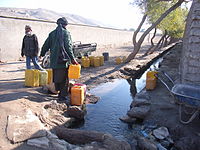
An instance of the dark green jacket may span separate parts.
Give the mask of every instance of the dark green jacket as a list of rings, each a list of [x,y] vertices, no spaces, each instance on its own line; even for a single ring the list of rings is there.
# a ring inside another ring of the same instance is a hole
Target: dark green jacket
[[[42,48],[40,56],[44,56],[46,52],[50,50],[50,66],[52,69],[67,68],[70,62],[70,60],[67,62],[63,64],[59,64],[57,63],[58,55],[60,50],[59,47],[59,43],[57,34],[57,30],[55,30],[50,33],[43,46],[42,47]],[[74,60],[74,56],[72,48],[72,42],[70,33],[66,30],[67,29],[62,28],[63,32],[63,37],[65,50],[66,50],[71,60]]]

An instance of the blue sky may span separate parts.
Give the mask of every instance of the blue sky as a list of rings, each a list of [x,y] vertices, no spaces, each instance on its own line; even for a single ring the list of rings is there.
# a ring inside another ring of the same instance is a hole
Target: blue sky
[[[80,16],[96,20],[109,25],[124,29],[125,28],[129,29],[130,28],[136,28],[138,25],[142,16],[139,9],[129,4],[131,2],[135,0],[57,0],[53,1],[49,0],[0,0],[0,7],[7,7],[28,8],[42,8],[64,13],[70,13],[80,15]]]

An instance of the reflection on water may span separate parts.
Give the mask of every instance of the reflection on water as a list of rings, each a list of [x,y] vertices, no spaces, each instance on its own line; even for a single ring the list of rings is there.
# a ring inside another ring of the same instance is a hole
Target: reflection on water
[[[124,123],[119,120],[119,118],[125,115],[130,108],[130,103],[132,102],[132,98],[134,97],[136,93],[141,91],[145,86],[145,82],[146,73],[149,69],[140,77],[142,78],[138,79],[131,79],[131,78],[127,80],[123,79],[121,80],[117,79],[112,82],[106,83],[99,86],[95,88],[90,91],[92,93],[102,98],[95,105],[93,104],[89,104],[86,106],[87,112],[84,123],[80,129],[88,130],[92,130],[96,131],[105,132],[110,134],[117,138],[122,140],[131,141],[133,134],[127,124]],[[153,70],[158,67],[159,62],[163,60],[160,59],[154,64],[150,67]]]

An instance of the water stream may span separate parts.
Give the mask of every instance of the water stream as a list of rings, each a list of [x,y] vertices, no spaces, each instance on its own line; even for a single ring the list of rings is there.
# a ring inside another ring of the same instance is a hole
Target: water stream
[[[125,115],[130,108],[130,104],[132,100],[136,93],[141,91],[145,87],[146,77],[146,73],[150,68],[153,70],[157,69],[162,59],[158,59],[155,63],[151,65],[149,69],[142,75],[140,79],[131,79],[127,80],[123,79],[115,79],[114,82],[110,82],[103,84],[102,84],[97,87],[93,89],[89,92],[100,97],[102,98],[95,104],[89,104],[86,106],[87,112],[84,123],[80,128],[80,129],[98,131],[108,133],[117,138],[117,139],[129,141],[133,138],[130,138],[133,136],[131,131],[132,129],[126,124],[120,121],[119,118]]]

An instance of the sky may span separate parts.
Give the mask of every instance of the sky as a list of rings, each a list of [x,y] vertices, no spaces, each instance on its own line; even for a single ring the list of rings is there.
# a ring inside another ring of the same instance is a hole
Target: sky
[[[92,19],[98,21],[102,22],[104,24],[110,25],[117,28],[124,29],[137,28],[138,25],[142,17],[142,16],[139,9],[129,4],[135,0],[0,0],[0,7],[6,7],[27,8],[34,8],[32,9],[42,8],[52,10],[61,13],[67,13],[79,15],[83,17]]]

